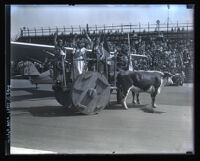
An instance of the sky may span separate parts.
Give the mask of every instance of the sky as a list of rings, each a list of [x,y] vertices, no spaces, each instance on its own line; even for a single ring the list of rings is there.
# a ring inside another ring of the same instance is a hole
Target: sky
[[[160,23],[167,23],[168,13],[170,22],[175,23],[179,22],[186,23],[193,23],[193,9],[187,9],[185,5],[170,5],[169,11],[166,4],[163,5],[77,5],[73,6],[65,5],[11,5],[11,38],[16,37],[22,27],[36,28],[45,27],[69,27],[73,26],[76,27],[80,26],[85,27],[87,24],[91,26],[100,26],[107,25],[136,24],[142,23],[140,24],[154,23],[158,20],[160,20]]]

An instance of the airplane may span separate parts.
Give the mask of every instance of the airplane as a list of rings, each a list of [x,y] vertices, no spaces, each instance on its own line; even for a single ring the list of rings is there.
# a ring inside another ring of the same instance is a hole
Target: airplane
[[[23,61],[23,73],[20,75],[16,75],[11,77],[11,78],[18,79],[23,79],[21,78],[29,79],[31,83],[36,85],[36,89],[38,84],[53,84],[52,74],[50,73],[53,72],[49,69],[40,73],[36,67],[33,62],[36,62],[40,64],[44,64],[42,63],[45,62],[46,59],[51,59],[55,57],[54,50],[55,52],[55,47],[52,45],[47,45],[31,43],[17,42],[15,42],[11,41],[11,61],[19,61],[17,60]],[[72,48],[68,48],[66,47],[67,50],[71,51],[74,49]]]
[[[33,62],[37,62],[40,64],[41,64],[47,59],[49,60],[54,58],[55,56],[55,46],[53,45],[48,45],[32,43],[21,42],[17,42],[11,41],[11,61],[16,61],[21,60],[26,62],[24,65],[24,73],[21,75],[16,75],[11,77],[17,79],[24,78],[28,78],[31,82],[31,83],[36,85],[36,89],[38,84],[52,84],[54,83],[52,77],[51,72],[53,72],[49,69],[41,73],[38,70],[33,63]],[[66,50],[67,51],[71,52],[75,50],[75,48],[68,47],[64,47]],[[146,57],[145,55],[131,54],[130,53],[131,56],[138,57]],[[110,52],[111,56],[111,58],[113,57],[115,52]],[[86,49],[87,52],[92,52],[92,50],[90,49]]]
[[[29,79],[31,83],[36,85],[36,88],[38,88],[38,84],[53,84],[53,82],[51,70],[47,70],[43,72],[40,73],[36,67],[33,63],[34,62],[28,61],[26,61],[22,64],[25,66],[22,66],[23,70],[23,75],[19,75],[11,76],[12,79]]]
[[[37,87],[37,85],[40,84],[53,84],[52,73],[51,75],[51,70],[43,71],[45,72],[40,73],[33,63],[29,61],[25,62],[28,64],[26,66],[25,64],[24,71],[24,76],[28,76],[32,84],[36,84],[36,89]]]

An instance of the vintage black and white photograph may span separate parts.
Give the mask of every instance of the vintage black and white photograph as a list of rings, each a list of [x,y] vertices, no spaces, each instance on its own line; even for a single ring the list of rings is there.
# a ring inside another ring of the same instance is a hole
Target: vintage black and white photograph
[[[179,4],[141,5],[137,4],[121,5],[102,5],[10,5],[10,52],[10,79],[10,154],[146,154],[179,154],[194,153],[194,114],[193,95],[194,49],[194,5]]]

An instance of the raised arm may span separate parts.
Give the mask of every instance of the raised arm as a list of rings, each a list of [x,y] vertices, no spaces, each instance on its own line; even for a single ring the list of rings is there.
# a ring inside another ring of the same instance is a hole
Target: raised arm
[[[86,31],[84,29],[84,32],[86,36],[89,41],[89,42],[91,45],[92,48],[93,46],[93,42]]]
[[[86,36],[90,43],[92,43],[92,41],[90,37],[88,35],[86,31]]]
[[[58,44],[57,40],[58,32],[57,30],[54,34],[54,45],[57,46]]]

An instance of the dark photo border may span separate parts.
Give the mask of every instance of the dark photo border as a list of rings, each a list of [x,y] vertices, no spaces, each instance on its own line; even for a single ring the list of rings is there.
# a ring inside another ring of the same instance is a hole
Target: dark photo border
[[[188,4],[188,8],[194,7],[194,17],[195,49],[194,57],[195,61],[194,68],[194,115],[194,130],[195,128],[194,134],[195,134],[194,138],[195,154],[189,152],[184,155],[180,154],[138,154],[131,154],[127,155],[119,154],[114,155],[110,154],[96,155],[98,154],[73,154],[43,155],[10,155],[10,138],[9,134],[10,130],[9,125],[10,116],[9,107],[9,100],[10,94],[9,90],[10,80],[10,55],[4,53],[10,53],[10,9],[9,5],[14,4],[65,4],[69,5],[84,4],[121,4],[122,2],[114,0],[110,2],[100,1],[85,1],[87,2],[79,1],[69,1],[59,0],[55,2],[49,0],[45,0],[41,1],[37,0],[22,1],[18,0],[4,0],[1,6],[1,12],[3,19],[1,19],[2,24],[1,31],[1,43],[1,64],[0,62],[2,72],[1,73],[4,77],[1,84],[1,91],[3,91],[0,96],[4,99],[1,102],[1,118],[0,122],[4,122],[1,127],[2,131],[1,143],[1,156],[8,159],[25,159],[25,160],[33,158],[34,159],[53,159],[51,160],[59,159],[63,160],[70,159],[68,160],[77,159],[89,159],[102,160],[109,159],[107,160],[122,159],[128,159],[132,160],[136,159],[149,160],[178,160],[176,159],[185,160],[196,160],[200,159],[199,155],[200,153],[200,130],[199,124],[200,116],[198,104],[199,81],[199,59],[199,41],[199,32],[200,28],[199,23],[199,13],[200,9],[197,1],[173,1],[166,0],[166,1],[157,0],[153,2],[147,1],[140,1],[134,2],[126,1],[126,4]]]

